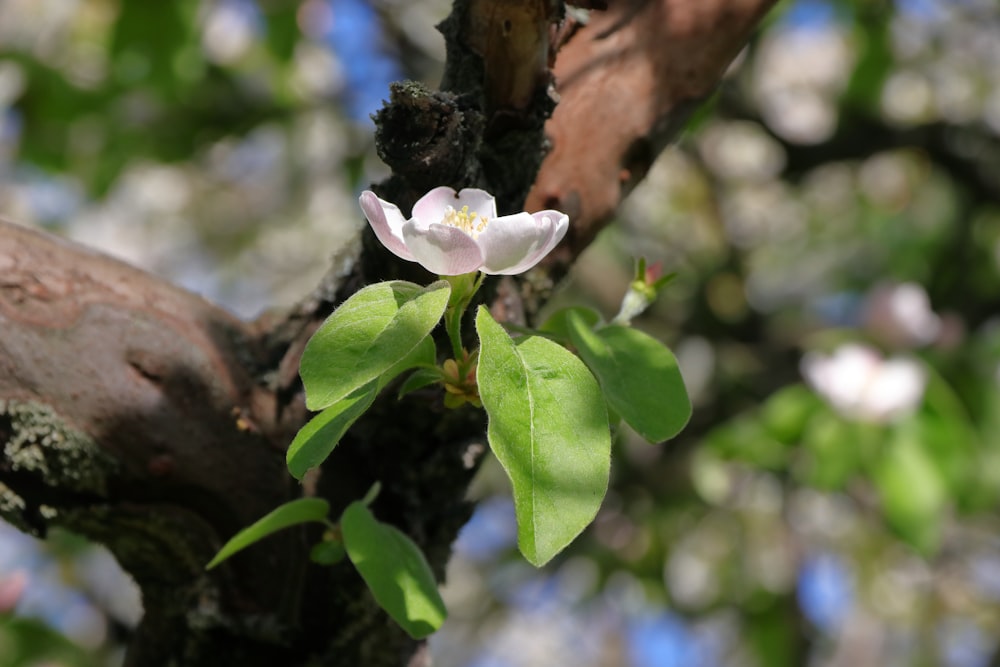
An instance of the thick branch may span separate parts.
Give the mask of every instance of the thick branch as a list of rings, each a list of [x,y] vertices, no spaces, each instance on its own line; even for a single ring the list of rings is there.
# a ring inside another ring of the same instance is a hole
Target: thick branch
[[[558,262],[564,269],[611,219],[620,202],[644,176],[657,155],[675,136],[692,110],[713,91],[729,64],[740,51],[755,25],[776,0],[612,0],[608,12],[591,12],[589,24],[580,28],[558,54],[554,69],[560,102],[545,129],[554,147],[545,160],[527,200],[527,210],[554,208],[568,212],[572,221],[567,240],[563,244]]]
[[[203,300],[105,256],[6,222],[0,222],[0,437],[6,444],[0,470],[4,517],[33,532],[43,535],[49,525],[61,525],[106,542],[143,588],[148,624],[160,627],[195,608],[204,614],[205,629],[217,630],[217,620],[233,609],[272,617],[276,625],[288,584],[274,572],[289,572],[303,553],[289,544],[271,546],[235,565],[225,576],[205,578],[202,567],[220,541],[289,497],[290,488],[282,457],[283,443],[268,439],[266,415],[273,414],[273,399],[254,384],[257,356],[245,325]],[[194,604],[199,595],[217,609]],[[206,639],[193,633],[187,636],[191,644]]]

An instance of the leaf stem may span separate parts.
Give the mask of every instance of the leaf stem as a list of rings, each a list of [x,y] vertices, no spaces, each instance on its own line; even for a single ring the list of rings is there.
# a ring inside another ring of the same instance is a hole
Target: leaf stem
[[[451,342],[453,355],[456,360],[461,359],[462,355],[461,332],[461,322],[464,312],[464,308],[453,307],[449,307],[445,316],[445,322],[447,333]]]

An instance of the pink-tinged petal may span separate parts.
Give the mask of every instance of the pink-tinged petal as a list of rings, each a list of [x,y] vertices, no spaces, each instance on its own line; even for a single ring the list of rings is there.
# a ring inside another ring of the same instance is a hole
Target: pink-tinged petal
[[[403,237],[415,260],[428,270],[439,275],[458,275],[478,270],[483,262],[483,257],[479,246],[474,239],[458,228],[440,224],[421,225],[411,221],[403,225]]]
[[[469,207],[469,211],[477,213],[479,217],[491,220],[497,217],[497,213],[495,199],[491,194],[483,190],[475,188],[466,188],[459,191],[458,196],[459,201],[455,208],[460,209],[466,205]]]
[[[553,210],[544,210],[531,214],[537,220],[546,217],[552,218],[555,222],[555,231],[549,246],[545,252],[546,254],[556,247],[564,237],[568,229],[569,223],[569,216],[561,211]]]
[[[483,246],[486,259],[482,270],[487,273],[512,275],[522,273],[533,267],[561,241],[568,228],[568,216],[558,211],[547,210],[532,214],[523,213],[496,219],[478,239]],[[515,224],[510,224],[509,220],[517,218]],[[515,235],[521,235],[515,239],[510,237]]]
[[[457,194],[454,189],[446,186],[440,186],[431,190],[419,199],[413,206],[412,218],[425,227],[432,223],[440,223],[449,207],[455,207],[458,201]]]
[[[469,213],[476,212],[478,216],[490,219],[496,217],[496,207],[494,197],[487,192],[480,189],[466,188],[457,193],[450,187],[442,186],[433,189],[418,200],[413,208],[413,218],[419,221],[424,225],[441,222],[449,206],[459,211],[464,206],[469,206]]]
[[[359,202],[370,225],[381,243],[392,252],[401,258],[408,261],[415,261],[413,254],[408,250],[402,235],[402,227],[406,221],[397,206],[378,198],[372,191],[364,191],[359,198]]]
[[[552,251],[564,237],[568,229],[569,217],[560,211],[546,210],[531,214],[538,225],[544,227],[552,226],[552,235],[538,248],[536,252],[530,255],[517,265],[508,269],[507,273],[514,274],[525,272],[535,266],[538,262]]]
[[[490,221],[487,227],[478,235],[477,240],[483,250],[484,259],[482,271],[491,274],[506,274],[519,273],[519,267],[537,256],[553,235],[554,225],[551,220],[536,221],[530,214],[524,212],[513,215],[500,217]]]

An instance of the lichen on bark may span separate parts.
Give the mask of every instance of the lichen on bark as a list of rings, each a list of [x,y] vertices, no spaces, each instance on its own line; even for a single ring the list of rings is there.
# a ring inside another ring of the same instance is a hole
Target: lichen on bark
[[[108,480],[119,470],[116,460],[104,452],[94,440],[65,421],[48,405],[36,401],[0,400],[0,444],[3,448],[2,466],[5,480],[0,491],[0,516],[22,529],[43,536],[47,525],[67,502],[76,503],[82,499],[99,500],[108,494]]]
[[[74,491],[106,495],[108,478],[118,469],[116,461],[105,453],[93,440],[61,419],[49,406],[34,401],[0,400],[0,436],[3,440],[5,458],[12,472],[22,471],[37,474],[45,485]]]

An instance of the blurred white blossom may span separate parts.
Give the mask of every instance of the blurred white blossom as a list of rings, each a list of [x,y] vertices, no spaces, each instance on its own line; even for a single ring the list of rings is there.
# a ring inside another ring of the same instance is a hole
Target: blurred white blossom
[[[898,284],[885,284],[877,286],[868,296],[865,309],[865,322],[870,331],[886,343],[899,347],[911,347],[927,345],[937,340],[942,328],[941,318],[932,310],[929,298],[923,287],[916,283],[909,282]]]
[[[254,18],[252,6],[248,3],[225,1],[215,3],[209,7],[203,22],[202,48],[207,57],[217,64],[232,64],[244,55],[253,45],[255,37]]]
[[[913,413],[922,401],[927,380],[926,370],[918,360],[905,358],[886,359],[871,347],[854,343],[842,345],[830,355],[814,352],[806,353],[801,364],[801,372],[810,386],[845,417],[878,422],[894,421]]]
[[[849,73],[855,57],[854,46],[843,28],[832,22],[824,25],[773,31],[763,37],[754,65],[754,95],[759,105],[761,114],[769,128],[789,142],[803,144],[815,144],[828,139],[835,131],[838,119],[836,100],[848,82]]]

